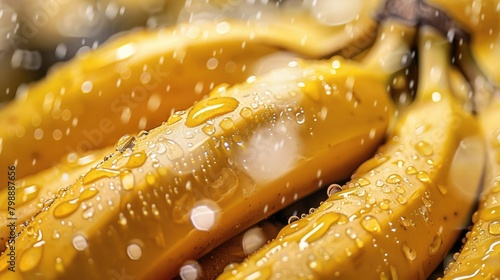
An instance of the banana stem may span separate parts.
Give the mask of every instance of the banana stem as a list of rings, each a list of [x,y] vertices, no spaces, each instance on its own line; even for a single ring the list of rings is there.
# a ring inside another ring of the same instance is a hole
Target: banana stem
[[[419,55],[419,80],[424,81],[419,84],[415,101],[420,102],[428,102],[430,101],[437,102],[446,97],[450,94],[451,90],[442,90],[444,89],[450,89],[448,75],[449,70],[449,58],[450,48],[449,44],[444,37],[440,35],[436,30],[428,26],[424,26],[420,30],[418,43],[420,52]]]
[[[415,27],[407,25],[396,19],[389,19],[382,22],[379,31],[378,39],[370,51],[363,60],[363,63],[375,73],[381,73],[384,75],[390,75],[408,66],[411,62],[411,55],[410,46],[413,42],[415,35]]]

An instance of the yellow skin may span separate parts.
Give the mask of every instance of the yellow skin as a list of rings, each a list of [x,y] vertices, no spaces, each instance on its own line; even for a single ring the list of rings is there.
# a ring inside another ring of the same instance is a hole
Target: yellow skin
[[[18,258],[17,273],[11,273],[6,265],[10,248],[0,258],[0,277],[36,279],[42,275],[47,278],[67,277],[112,277],[123,270],[139,278],[155,278],[159,275],[176,276],[183,261],[198,258],[238,232],[238,228],[244,229],[297,199],[313,191],[324,183],[345,178],[365,159],[371,155],[382,140],[393,112],[386,89],[390,75],[378,67],[368,67],[336,57],[322,62],[298,62],[258,78],[249,78],[247,82],[230,87],[219,87],[188,111],[174,113],[165,124],[136,139],[122,138],[117,147],[123,153],[117,153],[78,180],[49,205],[24,229],[16,240],[15,249]],[[392,56],[401,68],[400,56]],[[113,258],[109,257],[109,251],[114,252]]]
[[[211,90],[213,86],[225,82],[230,84],[244,80],[258,59],[283,49],[297,52],[308,57],[322,57],[349,45],[353,41],[372,32],[375,24],[370,14],[380,1],[374,1],[361,10],[359,20],[349,23],[351,28],[347,29],[344,25],[331,27],[319,25],[306,15],[300,13],[293,16],[285,14],[270,22],[240,23],[235,21],[185,24],[155,31],[139,31],[121,37],[60,67],[43,80],[29,87],[26,96],[13,101],[0,111],[0,170],[7,170],[7,166],[17,163],[17,177],[20,178],[44,169],[54,164],[68,152],[80,153],[114,144],[121,135],[155,127],[161,124],[172,111],[186,108]],[[0,188],[4,188],[6,181],[5,177],[0,179]]]
[[[477,124],[471,116],[463,111],[452,95],[447,81],[448,63],[448,47],[445,41],[428,30],[421,37],[420,87],[415,101],[398,119],[391,137],[373,158],[361,165],[343,191],[334,194],[313,213],[285,227],[274,240],[252,255],[242,264],[233,266],[218,279],[276,279],[303,279],[312,277],[316,279],[354,279],[358,278],[375,279],[425,279],[441,261],[456,239],[474,204],[482,170],[482,148]],[[465,154],[468,158],[453,160],[455,153]],[[471,159],[477,167],[470,168]],[[460,145],[466,145],[469,149],[462,149]]]
[[[500,118],[500,99],[497,97],[492,99],[488,108],[480,114],[479,118],[483,131],[484,138],[486,142],[488,159],[487,172],[485,179],[483,194],[480,199],[478,211],[473,216],[474,225],[471,231],[466,235],[467,241],[459,254],[455,259],[445,270],[445,274],[442,279],[471,279],[475,278],[488,279],[496,279],[500,277],[500,269],[498,265],[500,258],[498,247],[500,243],[500,216],[498,213],[499,207],[498,202],[500,199],[500,124],[498,121]]]
[[[67,156],[69,157],[57,164],[33,175],[28,176],[18,181],[13,208],[15,209],[15,224],[18,226],[35,215],[38,211],[42,210],[44,204],[49,203],[54,196],[62,189],[73,183],[79,177],[83,175],[98,163],[102,161],[104,157],[114,151],[114,147],[104,148],[78,157],[73,154]],[[0,198],[7,203],[0,204],[0,251],[4,252],[10,231],[8,225],[13,221],[8,219],[13,216],[9,214],[8,196],[9,188],[0,190]]]

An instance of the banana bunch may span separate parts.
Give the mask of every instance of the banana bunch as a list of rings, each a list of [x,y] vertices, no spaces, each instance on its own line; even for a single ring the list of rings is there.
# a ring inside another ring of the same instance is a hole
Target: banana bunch
[[[491,60],[480,58],[496,23],[497,13],[491,11],[478,26],[459,9],[443,1],[354,1],[350,5],[337,1],[263,1],[190,1],[185,3],[176,26],[127,33],[54,69],[45,79],[30,86],[0,111],[0,170],[16,169],[15,194],[10,187],[10,175],[1,177],[0,198],[12,204],[0,204],[1,279],[115,279],[129,275],[140,279],[177,278],[188,279],[348,279],[356,277],[387,279],[425,279],[437,268],[467,225],[483,184],[479,210],[473,217],[474,226],[455,262],[446,269],[444,278],[475,277],[498,277],[496,245],[500,229],[497,201],[500,130],[498,122],[499,98],[490,98],[496,85],[488,83],[482,93],[480,86],[499,73]],[[291,218],[288,225],[263,219],[332,183],[326,200],[300,218]],[[456,85],[452,59],[465,76],[476,94],[487,100],[478,108],[473,96]],[[468,39],[467,30],[473,34],[471,52],[460,39]],[[410,69],[418,69],[418,81],[410,76]],[[391,90],[403,93],[392,101]],[[218,17],[214,20],[209,10],[216,9]],[[415,98],[405,94],[416,89]],[[255,12],[241,11],[254,6]]]

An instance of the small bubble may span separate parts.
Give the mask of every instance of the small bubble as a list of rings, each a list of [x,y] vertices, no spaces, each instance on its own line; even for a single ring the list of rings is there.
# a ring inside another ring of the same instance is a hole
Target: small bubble
[[[304,124],[305,122],[305,117],[304,113],[300,112],[299,112],[294,116],[296,116],[296,120],[297,124]]]
[[[339,192],[343,190],[342,186],[341,186],[337,184],[332,184],[328,187],[327,192],[328,197],[330,197],[334,194]]]

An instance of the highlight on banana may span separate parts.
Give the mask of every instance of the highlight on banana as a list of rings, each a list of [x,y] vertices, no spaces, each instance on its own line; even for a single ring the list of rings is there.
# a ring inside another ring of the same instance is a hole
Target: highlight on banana
[[[8,1],[0,3],[0,21],[5,26],[0,44],[0,72],[5,78],[0,83],[0,245],[0,279],[485,279],[500,279],[500,126],[500,71],[496,63],[500,48],[500,14],[497,1],[389,0],[209,0],[87,1],[30,1],[25,6]]]

